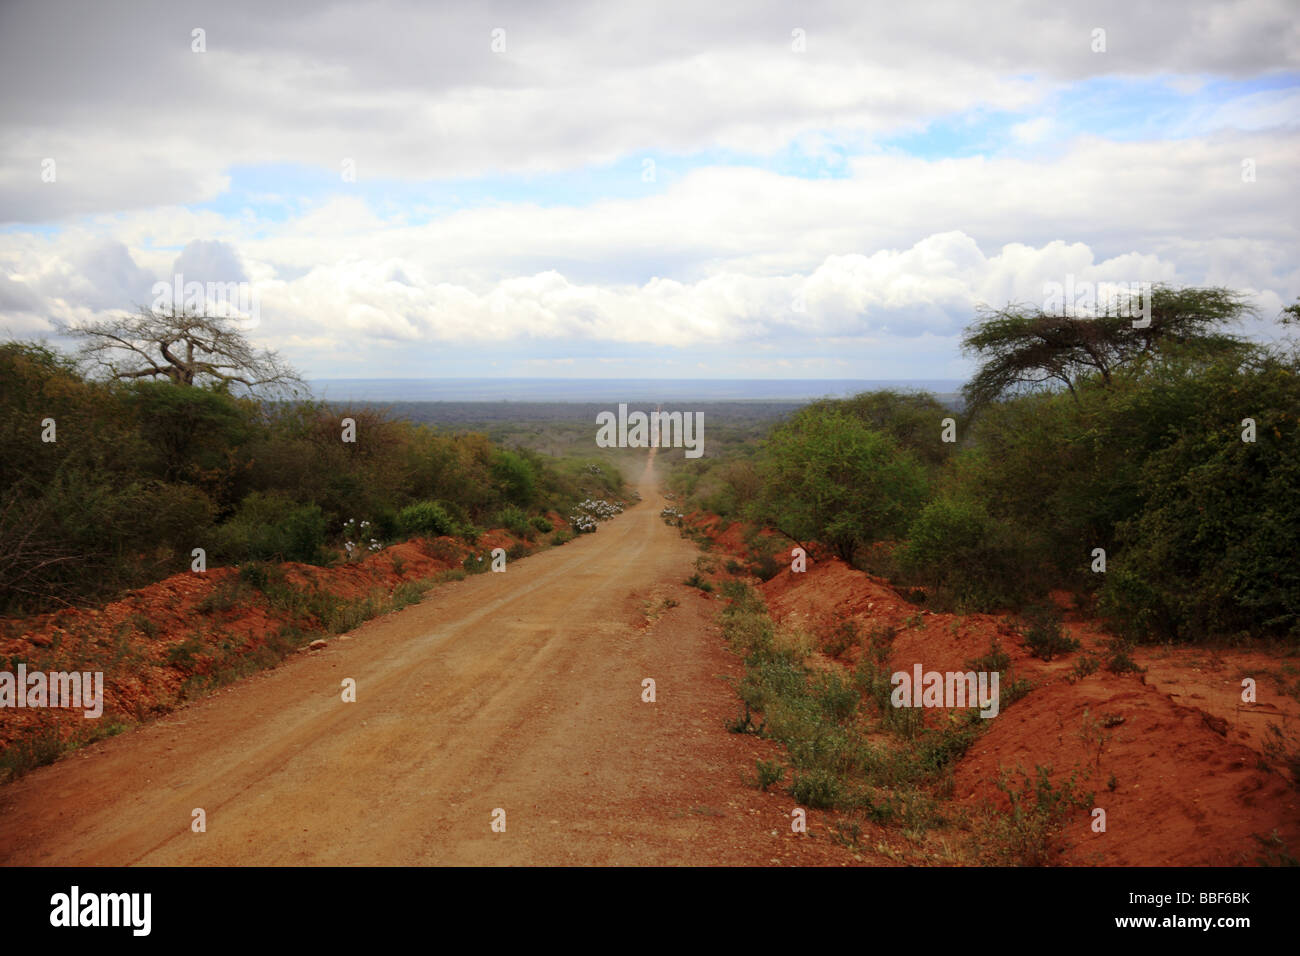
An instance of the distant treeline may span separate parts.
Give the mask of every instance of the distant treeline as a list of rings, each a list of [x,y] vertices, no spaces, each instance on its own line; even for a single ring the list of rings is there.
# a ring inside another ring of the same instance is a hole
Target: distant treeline
[[[158,381],[108,382],[87,379],[74,360],[42,344],[0,343],[0,614],[22,614],[73,602],[101,600],[190,566],[192,549],[203,548],[210,567],[263,558],[325,563],[338,558],[326,543],[341,544],[345,525],[359,550],[407,535],[455,534],[474,539],[485,527],[504,527],[529,536],[551,529],[540,513],[567,510],[582,498],[618,496],[624,480],[608,461],[548,459],[527,449],[502,449],[480,433],[439,429],[399,418],[400,411],[233,397],[225,389]],[[343,418],[355,421],[355,442],[343,441]]]
[[[986,315],[967,332],[966,345],[982,362],[968,394],[970,409],[958,415],[929,395],[882,391],[810,404],[757,441],[733,449],[724,458],[676,463],[671,484],[697,507],[778,528],[796,542],[821,542],[860,567],[889,577],[935,606],[968,611],[1011,609],[1042,601],[1050,589],[1069,589],[1124,637],[1141,641],[1268,636],[1300,638],[1300,366],[1295,347],[1253,345],[1224,332],[1221,326],[1248,311],[1242,297],[1225,290],[1157,290],[1151,326],[1010,309]]]
[[[600,412],[616,410],[617,403],[504,401],[447,401],[367,402],[331,406],[337,408],[367,407],[386,410],[394,417],[416,422],[456,427],[479,426],[491,423],[547,422],[551,423],[570,422],[590,424],[594,436],[596,417]],[[701,411],[709,419],[732,424],[780,419],[807,403],[799,401],[770,402],[758,401],[736,401],[732,402],[664,402],[664,411]],[[627,403],[629,410],[653,411],[658,406],[654,403],[631,401]]]

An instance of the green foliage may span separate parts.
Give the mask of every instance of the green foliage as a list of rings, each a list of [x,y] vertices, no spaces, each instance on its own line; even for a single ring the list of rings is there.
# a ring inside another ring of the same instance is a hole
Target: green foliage
[[[544,516],[538,515],[532,517],[529,522],[533,529],[543,534],[548,534],[552,532],[554,528],[553,523]]]
[[[1092,805],[1093,794],[1080,792],[1073,775],[1057,784],[1051,780],[1052,768],[1039,765],[1033,776],[1020,769],[1022,780],[1017,787],[1010,772],[1004,771],[998,782],[998,789],[1006,795],[1009,805],[1008,813],[996,816],[985,832],[985,852],[990,862],[1003,865],[1043,866],[1052,862],[1056,839],[1069,815]]]
[[[813,407],[841,410],[859,419],[871,429],[889,435],[899,446],[911,452],[931,469],[937,468],[949,459],[953,444],[942,442],[940,424],[944,418],[953,416],[953,412],[933,396],[922,392],[905,392],[889,388],[860,393],[847,399],[825,400],[815,403]]]
[[[396,524],[398,532],[403,535],[448,536],[457,534],[459,529],[457,523],[441,503],[433,501],[423,501],[403,507],[397,514]]]
[[[838,658],[850,648],[858,644],[861,639],[856,622],[851,619],[847,619],[842,621],[831,630],[824,644],[825,651],[832,657]]]
[[[229,452],[245,444],[252,432],[248,407],[227,394],[196,388],[183,388],[162,382],[138,382],[123,393],[127,406],[134,415],[139,432],[147,438],[150,452],[145,466],[159,477],[169,481],[187,479],[197,481],[223,506],[231,504],[231,496],[237,491],[243,468],[236,455],[233,459]]]
[[[898,551],[897,560],[905,579],[927,585],[931,590],[931,604],[963,611],[990,611],[1018,604],[1028,593],[1033,574],[1028,573],[1032,548],[1010,524],[991,518],[981,503],[970,498],[943,496],[928,503],[909,527],[907,544]]]
[[[1300,552],[1300,523],[1295,512],[1300,486],[1300,380],[1295,365],[1263,355],[1241,367],[1212,366],[1180,381],[1154,383],[1155,387],[1175,393],[1180,404],[1181,426],[1143,461],[1137,485],[1142,506],[1116,528],[1119,551],[1108,572],[1100,606],[1119,632],[1134,640],[1194,640],[1245,633],[1300,637],[1300,566],[1293,557]],[[1243,441],[1245,419],[1254,421],[1255,441]]]
[[[112,383],[87,380],[74,362],[42,344],[0,342],[0,614],[20,615],[72,603],[103,600],[188,568],[193,548],[205,548],[209,567],[256,560],[328,561],[324,530],[339,529],[349,519],[369,518],[371,525],[358,545],[364,553],[371,537],[390,542],[404,535],[461,535],[472,542],[506,508],[516,534],[551,533],[550,522],[529,510],[544,505],[562,512],[584,497],[620,498],[624,492],[620,471],[610,462],[550,461],[528,449],[503,450],[477,432],[453,433],[390,418],[383,408],[366,405],[347,407],[308,401],[262,401],[234,398],[227,389],[159,381]],[[340,441],[342,418],[355,419],[357,441]],[[56,422],[57,441],[41,441],[45,419]]]
[[[1010,655],[1005,652],[997,636],[990,639],[990,645],[988,653],[981,657],[966,662],[964,666],[966,670],[983,671],[991,672],[995,671],[1002,672],[1009,668],[1011,661]]]
[[[827,769],[817,768],[795,773],[789,792],[796,802],[807,807],[830,809],[841,805],[845,799],[844,787],[840,778]]]
[[[528,509],[534,504],[538,494],[538,469],[530,459],[520,452],[505,450],[499,450],[493,457],[491,467],[492,476],[498,484],[505,502]]]
[[[769,539],[759,539],[762,544],[756,546],[756,556],[748,568],[749,572],[765,582],[779,574],[784,567],[776,556],[777,552],[775,544]]]
[[[502,509],[497,515],[497,524],[519,537],[531,536],[533,529],[527,514],[517,506],[509,505]]]
[[[319,506],[314,504],[301,504],[282,494],[255,492],[244,499],[235,515],[220,530],[218,538],[218,557],[228,561],[271,560],[323,563],[329,559],[324,550],[325,536],[325,519]]]
[[[1033,309],[1015,305],[996,310],[985,310],[963,337],[963,350],[979,359],[980,367],[964,391],[969,405],[978,409],[1004,396],[1053,385],[1072,390],[1092,378],[1109,387],[1118,370],[1147,358],[1168,345],[1194,349],[1205,354],[1233,354],[1243,349],[1243,341],[1222,331],[1222,327],[1253,313],[1244,294],[1221,288],[1177,289],[1160,284],[1150,291],[1150,324],[1136,329],[1132,316],[1115,314],[1068,315],[1067,303],[1058,310]]]
[[[697,588],[705,592],[711,592],[713,589],[713,584],[696,572],[684,581],[686,585]]]
[[[1053,657],[1071,652],[1080,648],[1080,642],[1064,633],[1059,612],[1050,603],[1030,606],[1022,614],[1022,622],[1021,627],[1026,647],[1036,656],[1045,661],[1051,661]]]
[[[1143,669],[1131,656],[1132,645],[1120,637],[1116,636],[1107,641],[1105,650],[1104,663],[1105,669],[1115,674],[1134,673],[1141,673]]]
[[[836,672],[816,672],[803,663],[807,653],[788,632],[775,630],[759,595],[742,581],[730,580],[723,585],[723,594],[731,601],[722,614],[722,631],[732,650],[744,658],[745,672],[736,689],[745,710],[728,728],[736,733],[754,733],[774,739],[785,747],[793,771],[789,791],[799,803],[809,806],[843,809],[873,807],[872,788],[896,788],[890,803],[871,811],[881,817],[899,814],[920,825],[933,816],[915,789],[945,776],[973,739],[979,728],[971,724],[940,731],[921,729],[918,709],[895,709],[889,703],[890,685],[888,672],[870,657],[864,657],[851,683]],[[910,745],[899,750],[883,749],[869,738],[882,728],[910,741]],[[860,704],[864,696],[874,709],[878,724],[873,726]],[[889,636],[881,632],[875,637],[887,648]]]
[[[1077,681],[1094,673],[1100,668],[1101,662],[1095,655],[1089,652],[1083,652],[1076,661],[1070,675],[1071,681]]]
[[[757,782],[758,788],[765,791],[771,786],[779,783],[784,776],[785,770],[781,765],[773,761],[765,761],[759,758],[756,762]]]
[[[259,590],[266,590],[272,579],[271,568],[266,563],[258,561],[252,561],[239,566],[239,579],[245,583]]]
[[[777,527],[799,541],[824,541],[847,561],[858,548],[902,531],[921,505],[927,492],[923,468],[911,453],[899,447],[894,439],[867,426],[863,421],[834,406],[805,409],[774,431],[766,443],[761,469],[766,489],[760,511]]]

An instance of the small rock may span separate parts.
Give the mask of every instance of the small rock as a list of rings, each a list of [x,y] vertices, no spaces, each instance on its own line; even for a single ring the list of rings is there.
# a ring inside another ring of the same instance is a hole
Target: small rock
[[[308,646],[308,650],[318,650],[323,649],[328,646],[328,642],[323,639],[318,639],[311,642]]]

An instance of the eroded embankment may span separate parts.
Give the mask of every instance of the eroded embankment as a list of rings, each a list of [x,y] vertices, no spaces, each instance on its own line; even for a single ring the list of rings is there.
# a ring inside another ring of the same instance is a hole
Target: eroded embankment
[[[1008,798],[998,781],[1047,768],[1057,787],[1072,777],[1076,792],[1093,794],[1090,802],[1064,813],[1053,841],[1052,861],[1070,864],[1149,865],[1230,865],[1285,861],[1300,845],[1300,806],[1293,776],[1300,712],[1300,662],[1293,651],[1266,648],[1142,647],[1130,651],[1138,670],[1115,672],[1105,666],[1113,650],[1098,625],[1063,608],[1065,632],[1081,643],[1079,649],[1044,662],[1028,651],[1013,619],[1004,615],[934,613],[907,601],[882,579],[874,578],[829,555],[813,555],[803,573],[793,573],[787,556],[782,570],[758,586],[773,619],[806,632],[813,641],[809,667],[850,674],[874,646],[865,635],[887,635],[887,645],[874,647],[884,671],[967,671],[971,662],[999,657],[1004,695],[1010,682],[1026,681],[994,718],[980,722],[978,735],[955,763],[947,793],[941,794],[950,818],[972,819],[976,808],[1008,810]],[[706,537],[728,557],[732,572],[755,558],[740,527],[706,515],[691,515],[686,531]],[[921,713],[926,726],[942,726],[960,716],[938,707]],[[1242,703],[1243,679],[1255,681],[1256,703]],[[1105,832],[1094,830],[1095,810],[1105,810]]]
[[[527,541],[498,528],[482,535],[473,547],[457,538],[414,539],[361,558],[326,567],[292,563],[259,563],[176,574],[100,608],[71,608],[29,618],[0,620],[0,671],[53,672],[103,672],[102,716],[86,720],[82,708],[0,708],[0,782],[51,761],[76,746],[114,734],[173,709],[249,673],[275,665],[287,655],[412,602],[441,580],[488,569],[493,548],[502,548],[515,558],[545,545],[546,536]],[[555,512],[549,516],[558,533],[567,532],[568,524]]]

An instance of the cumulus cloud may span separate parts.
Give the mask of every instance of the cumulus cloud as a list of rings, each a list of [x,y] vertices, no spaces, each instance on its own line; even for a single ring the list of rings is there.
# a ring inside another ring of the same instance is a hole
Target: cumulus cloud
[[[961,374],[953,344],[978,305],[1040,300],[1043,282],[1064,279],[1224,284],[1251,292],[1266,313],[1300,292],[1300,233],[1290,209],[1300,164],[1295,88],[1259,88],[1226,101],[1214,94],[1221,79],[1268,79],[1300,64],[1300,37],[1282,0],[1181,5],[1109,0],[1080,9],[1036,5],[780,3],[576,4],[504,2],[434,8],[408,0],[376,0],[361,17],[342,5],[172,3],[136,16],[104,3],[0,6],[0,222],[42,224],[0,231],[0,320],[12,334],[40,334],[54,319],[81,320],[147,302],[157,279],[250,283],[261,300],[260,338],[316,371],[444,364],[515,349],[518,369],[600,362],[622,370],[647,351],[667,369],[762,374],[848,374],[869,356],[877,376],[918,355],[937,374]],[[1185,97],[1183,114],[1152,124],[1148,138],[1119,142],[1049,111],[1059,92],[1096,77],[1144,77]],[[510,199],[444,202],[463,176],[567,170],[576,178],[653,152],[661,179],[639,193],[615,190],[584,201],[560,201],[523,188]],[[332,185],[297,192],[283,180],[236,210],[228,199],[234,169],[323,169]],[[936,121],[971,129],[1008,110],[1015,120],[988,126],[996,148],[944,152]],[[348,188],[338,173],[349,159],[359,180],[412,183],[413,204]],[[791,154],[829,175],[810,176],[749,158]],[[932,146],[907,153],[890,138],[913,132]],[[1092,52],[1091,30],[1107,30],[1107,52]],[[42,158],[57,159],[57,180],[41,181]],[[194,28],[205,29],[206,53],[191,52]],[[1258,169],[1253,182],[1240,175],[1247,157]],[[805,49],[792,49],[792,30],[804,30]]]
[[[236,250],[231,244],[215,240],[196,239],[188,242],[173,264],[173,272],[184,276],[186,281],[211,282],[242,282],[248,279]]]
[[[544,2],[430,6],[411,0],[379,0],[363,10],[303,3],[173,3],[128,15],[112,4],[53,0],[0,6],[0,87],[8,92],[0,132],[0,209],[10,221],[38,221],[91,212],[206,201],[221,193],[232,165],[297,162],[336,171],[345,157],[355,160],[361,175],[413,178],[458,176],[490,170],[568,169],[649,148],[681,152],[713,148],[765,151],[828,128],[876,135],[973,108],[1023,109],[1068,82],[1105,74],[1140,76],[1211,72],[1235,78],[1297,67],[1300,47],[1286,0],[1241,0],[1197,6],[1105,0],[1072,10],[1019,1],[988,8],[959,0],[912,4],[750,2],[625,4]],[[58,184],[40,183],[40,160],[58,160]],[[1107,52],[1093,53],[1090,32],[1100,24],[1107,30]],[[1266,118],[1287,104],[1262,103],[1245,112]],[[192,50],[195,28],[205,30],[205,53]],[[795,53],[790,35],[803,29],[807,48]],[[493,52],[492,30],[504,30],[504,47]]]

